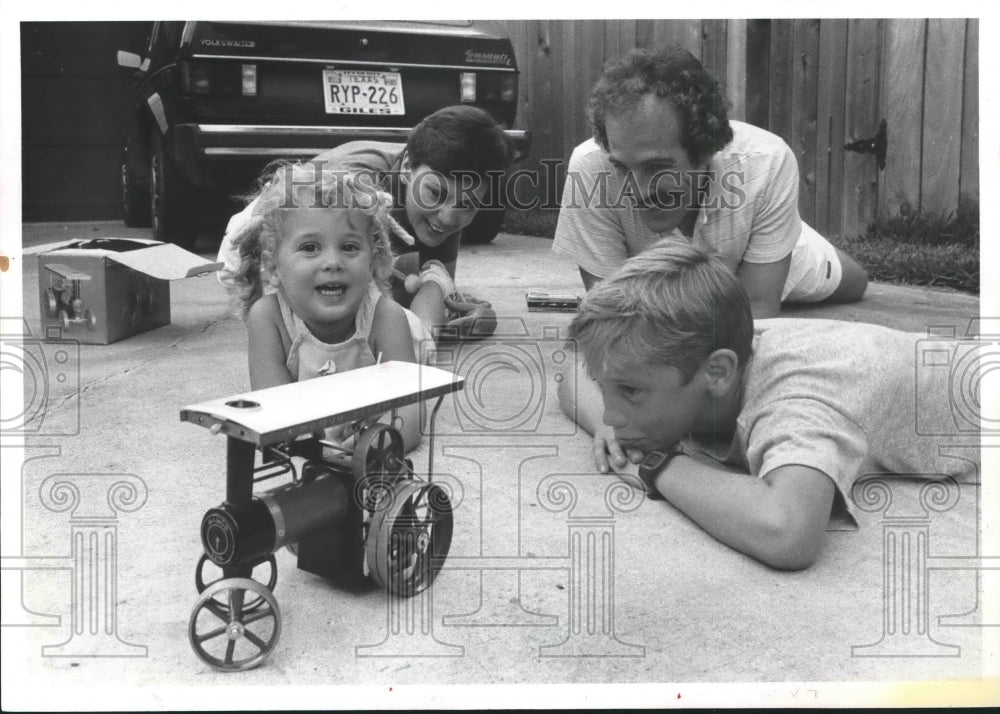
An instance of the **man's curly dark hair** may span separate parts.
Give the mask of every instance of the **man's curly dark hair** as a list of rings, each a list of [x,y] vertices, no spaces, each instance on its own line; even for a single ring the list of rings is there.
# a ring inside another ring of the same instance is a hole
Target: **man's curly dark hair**
[[[727,115],[726,101],[717,82],[691,53],[679,47],[671,46],[658,51],[642,48],[633,49],[622,57],[606,64],[590,95],[588,114],[596,142],[607,151],[606,116],[626,114],[634,109],[648,93],[655,92],[657,96],[669,99],[677,112],[682,126],[681,144],[691,162],[695,163],[717,152],[732,140],[733,134]]]

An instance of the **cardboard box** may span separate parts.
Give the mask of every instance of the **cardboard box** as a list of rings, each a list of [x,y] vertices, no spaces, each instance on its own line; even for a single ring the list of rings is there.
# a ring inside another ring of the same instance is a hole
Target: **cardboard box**
[[[170,323],[170,281],[215,271],[223,264],[208,261],[173,244],[141,239],[101,238],[42,246],[26,252],[38,254],[39,287],[42,333],[50,326],[60,326],[62,339],[74,339],[86,344],[108,344]]]

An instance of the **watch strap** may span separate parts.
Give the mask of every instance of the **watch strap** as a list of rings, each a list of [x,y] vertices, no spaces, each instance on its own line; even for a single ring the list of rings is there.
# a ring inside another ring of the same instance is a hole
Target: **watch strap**
[[[663,496],[656,489],[654,483],[656,478],[676,455],[684,453],[681,447],[676,446],[666,451],[653,451],[648,453],[640,464],[638,472],[639,477],[649,498],[656,500],[663,500]]]

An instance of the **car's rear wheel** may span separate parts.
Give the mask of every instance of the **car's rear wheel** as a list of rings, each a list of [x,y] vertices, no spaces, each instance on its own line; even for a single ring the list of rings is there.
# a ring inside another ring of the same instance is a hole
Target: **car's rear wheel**
[[[140,183],[131,169],[127,152],[121,166],[121,196],[123,220],[126,226],[133,227],[149,227],[151,223],[151,206],[149,190],[148,186]]]
[[[485,244],[491,242],[501,230],[505,214],[505,208],[484,208],[479,211],[473,221],[462,231],[462,244]]]
[[[506,199],[507,183],[504,178],[491,177],[488,183],[488,191],[484,197],[484,204],[472,222],[464,230],[462,236],[462,242],[468,244],[485,244],[491,242],[501,230],[506,211]]]
[[[162,136],[154,130],[151,143],[150,166],[150,197],[151,219],[154,239],[166,242],[170,242],[187,249],[193,248],[197,237],[196,222],[193,218],[193,192],[190,185],[174,168],[165,150]]]

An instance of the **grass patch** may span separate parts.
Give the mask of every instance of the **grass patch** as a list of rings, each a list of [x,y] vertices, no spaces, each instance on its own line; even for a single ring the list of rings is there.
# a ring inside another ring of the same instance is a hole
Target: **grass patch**
[[[832,238],[831,242],[858,260],[873,280],[890,283],[948,288],[978,294],[980,289],[980,230],[978,204],[946,216],[931,216],[919,213],[908,217],[899,216],[871,225],[865,235],[852,238]],[[558,209],[527,211],[507,211],[503,225],[503,231],[516,234],[553,238],[558,217]]]
[[[948,288],[978,294],[980,289],[980,230],[978,205],[946,216],[932,216],[920,213],[906,217],[899,216],[873,224],[864,236],[834,242],[843,250],[851,255],[866,269],[871,279],[890,283]]]

